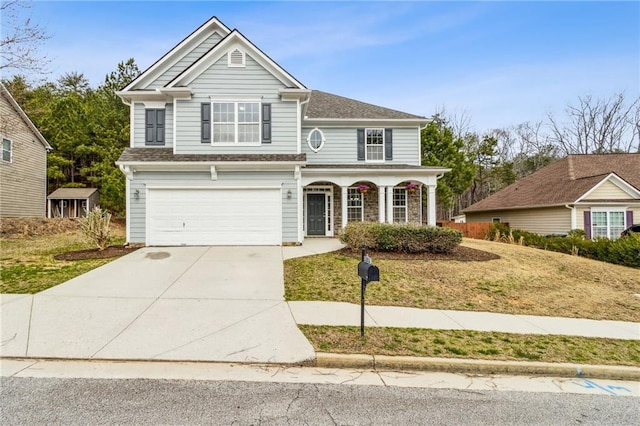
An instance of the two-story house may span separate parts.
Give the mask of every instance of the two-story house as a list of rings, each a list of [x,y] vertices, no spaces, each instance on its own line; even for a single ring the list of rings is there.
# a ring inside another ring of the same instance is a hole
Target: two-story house
[[[428,208],[427,223],[435,226],[435,192],[438,178],[450,169],[421,166],[420,129],[428,123],[428,119],[307,88],[236,30],[231,30],[214,17],[188,36],[117,94],[131,109],[131,143],[116,163],[126,175],[127,241],[157,245],[273,245],[301,243],[306,236],[333,236],[350,221],[422,222],[422,200],[424,192]]]
[[[52,148],[33,123],[12,96],[5,86],[0,83],[0,137],[2,141],[2,155],[0,159],[0,217],[44,217],[46,213],[47,171],[47,152]]]

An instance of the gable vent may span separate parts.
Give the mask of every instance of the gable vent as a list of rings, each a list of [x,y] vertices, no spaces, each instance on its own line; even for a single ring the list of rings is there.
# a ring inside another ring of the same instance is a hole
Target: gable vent
[[[234,50],[228,53],[228,66],[231,67],[244,67],[245,65],[245,53],[238,49],[234,49]]]

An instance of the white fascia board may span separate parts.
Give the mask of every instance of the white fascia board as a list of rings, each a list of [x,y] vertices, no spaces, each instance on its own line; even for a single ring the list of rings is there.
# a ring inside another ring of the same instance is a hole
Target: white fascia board
[[[306,162],[282,161],[183,161],[147,162],[116,162],[115,164],[121,167],[127,167],[132,170],[137,171],[166,171],[189,170],[203,170],[210,171],[211,167],[215,167],[216,171],[241,170],[261,171],[268,170],[272,170],[295,171],[296,166],[304,166]]]
[[[323,126],[344,127],[364,126],[369,127],[383,127],[387,126],[404,127],[415,127],[428,122],[427,119],[360,119],[346,118],[342,119],[336,118],[304,118],[303,122],[303,126],[307,127]]]
[[[151,102],[170,102],[174,99],[186,100],[191,99],[192,92],[190,88],[181,87],[179,88],[168,89],[164,88],[150,90],[128,91],[118,91],[114,93],[121,98],[126,103],[150,101]]]
[[[169,88],[177,86],[186,86],[230,51],[236,48],[240,48],[286,86],[294,86],[300,89],[306,89],[304,85],[297,80],[262,52],[239,32],[234,29],[229,35],[215,46],[206,54],[170,82],[165,87]]]
[[[451,168],[431,168],[401,169],[391,168],[387,169],[373,168],[350,168],[346,167],[344,168],[304,168],[302,172],[307,175],[324,174],[332,173],[337,174],[348,174],[371,175],[383,174],[390,175],[431,175],[436,176],[451,171]]]
[[[640,199],[640,191],[635,188],[629,184],[624,180],[612,172],[607,176],[595,185],[588,191],[576,200],[574,203],[581,202],[592,193],[606,182],[609,181],[621,189],[621,190],[630,195],[631,198],[636,198]]]
[[[309,98],[311,94],[311,90],[307,89],[299,89],[283,88],[279,90],[280,96],[283,101],[293,101],[298,100],[303,101]]]
[[[474,210],[470,211],[466,209],[462,210],[462,213],[467,214],[494,212],[510,210],[526,210],[544,208],[560,207],[564,207],[568,205],[572,205],[574,203],[560,203],[558,204],[547,204],[543,205],[523,206],[512,206],[501,208],[484,209],[480,210]]]
[[[282,184],[268,181],[230,181],[196,182],[186,183],[183,181],[149,181],[144,184],[147,189],[226,189],[230,190],[235,189],[282,189]]]
[[[39,141],[45,148],[46,152],[53,150],[52,146],[48,142],[40,132],[35,125],[15,100],[11,94],[1,82],[0,84],[0,89],[5,98],[18,114],[33,133]]]
[[[127,91],[135,89],[137,87],[146,87],[152,81],[175,64],[194,48],[208,37],[217,32],[224,38],[232,31],[215,17],[213,17],[206,22],[184,39],[127,85],[122,91]]]

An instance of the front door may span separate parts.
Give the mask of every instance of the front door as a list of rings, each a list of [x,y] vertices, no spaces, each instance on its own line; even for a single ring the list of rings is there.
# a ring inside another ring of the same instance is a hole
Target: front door
[[[307,214],[307,235],[325,235],[325,194],[307,194],[307,205],[308,209]]]

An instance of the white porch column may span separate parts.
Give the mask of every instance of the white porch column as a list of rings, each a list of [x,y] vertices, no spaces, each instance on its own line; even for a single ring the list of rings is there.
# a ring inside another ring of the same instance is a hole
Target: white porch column
[[[393,223],[393,186],[389,186],[385,188],[387,194],[386,199],[388,200],[387,205],[387,222],[389,223]]]
[[[379,207],[378,205],[379,213],[379,222],[381,223],[385,223],[385,197],[386,187],[382,187],[380,186],[378,187]]]
[[[347,224],[347,207],[348,187],[346,186],[342,186],[341,189],[341,197],[342,219],[342,228],[345,228]]]
[[[48,218],[52,218],[52,213],[51,208],[52,206],[51,199],[48,199],[47,202],[47,216]]]
[[[436,189],[435,185],[427,185],[428,192],[428,196],[427,200],[428,206],[428,211],[427,224],[430,226],[436,226]]]

